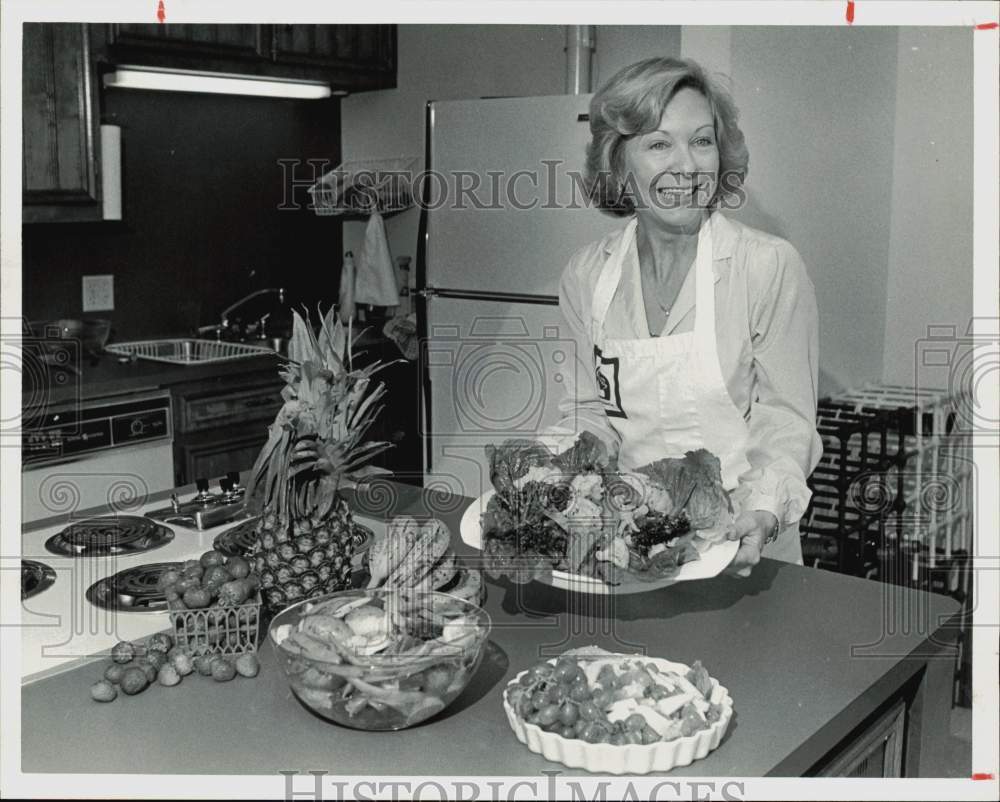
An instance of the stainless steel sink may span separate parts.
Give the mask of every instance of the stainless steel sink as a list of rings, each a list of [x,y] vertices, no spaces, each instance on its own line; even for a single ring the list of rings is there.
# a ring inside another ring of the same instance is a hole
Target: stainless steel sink
[[[105,347],[106,352],[120,356],[179,365],[196,365],[225,362],[276,354],[272,348],[262,345],[254,345],[193,338],[149,340],[112,344]]]

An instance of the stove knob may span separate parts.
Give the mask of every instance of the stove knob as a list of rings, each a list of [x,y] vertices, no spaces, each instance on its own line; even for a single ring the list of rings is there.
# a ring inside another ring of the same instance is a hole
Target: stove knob
[[[199,494],[207,493],[209,489],[209,480],[205,478],[196,478],[196,487]]]
[[[230,494],[233,488],[233,484],[231,480],[227,478],[221,478],[219,481],[220,488],[224,494]]]
[[[227,472],[227,478],[231,481],[233,488],[239,487],[240,472],[236,471]]]

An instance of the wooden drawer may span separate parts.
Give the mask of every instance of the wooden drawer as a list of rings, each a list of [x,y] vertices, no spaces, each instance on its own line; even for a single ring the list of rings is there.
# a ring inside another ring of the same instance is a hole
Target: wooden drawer
[[[903,776],[903,745],[906,711],[905,699],[900,699],[850,744],[843,749],[819,772],[819,776],[840,777],[894,778]]]
[[[283,402],[280,394],[282,385],[271,384],[245,388],[239,390],[192,396],[182,396],[176,399],[179,433],[187,433],[213,429],[256,421],[273,419]]]

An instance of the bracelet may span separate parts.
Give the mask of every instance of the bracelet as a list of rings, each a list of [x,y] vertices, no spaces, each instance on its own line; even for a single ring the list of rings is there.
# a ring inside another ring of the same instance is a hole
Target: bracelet
[[[780,518],[779,520],[776,516],[776,521],[775,523],[769,532],[765,540],[765,545],[768,545],[774,542],[777,538],[781,528]]]

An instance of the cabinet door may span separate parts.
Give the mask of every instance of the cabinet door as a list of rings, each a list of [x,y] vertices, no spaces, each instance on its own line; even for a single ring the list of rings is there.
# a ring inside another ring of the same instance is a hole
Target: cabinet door
[[[264,40],[262,26],[246,24],[111,24],[109,33],[110,45],[114,52],[145,51],[155,58],[157,54],[167,57],[180,54],[186,57],[207,59],[205,66],[210,66],[213,60],[233,58],[260,59],[267,55],[262,45]]]
[[[820,772],[820,776],[842,777],[895,778],[903,777],[902,750],[904,735],[906,707],[904,700],[900,700],[878,719],[839,754]]]
[[[349,68],[362,72],[392,72],[395,68],[395,27],[390,25],[308,25],[287,24],[273,26],[272,37],[272,57],[277,63],[300,64]]]
[[[88,26],[81,24],[26,23],[23,27],[23,198],[25,222],[101,220],[98,147],[98,132],[96,76],[92,72]]]
[[[248,432],[244,426],[237,430],[215,430],[198,437],[176,442],[174,448],[175,479],[178,486],[189,484],[200,478],[212,479],[226,475],[230,471],[247,471],[252,467],[267,438],[266,426],[262,425],[258,431]]]

